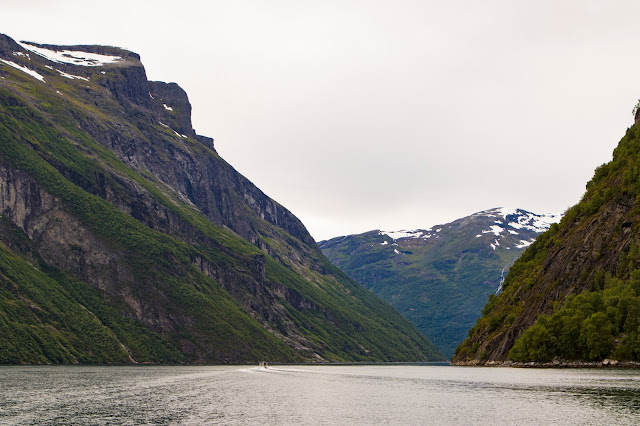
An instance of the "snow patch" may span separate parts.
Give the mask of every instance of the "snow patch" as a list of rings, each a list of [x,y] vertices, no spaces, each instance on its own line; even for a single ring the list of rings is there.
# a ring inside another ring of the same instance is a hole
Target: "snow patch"
[[[383,241],[383,242],[379,244],[381,245],[385,246],[383,245],[388,245],[388,242],[387,241]]]
[[[500,207],[493,209],[476,213],[472,216],[482,216],[490,218],[501,218],[503,221],[495,220],[494,223],[509,227],[516,229],[524,229],[533,231],[539,233],[546,231],[552,224],[561,221],[562,214],[536,214],[524,210],[518,209]]]
[[[45,82],[44,77],[35,71],[17,64],[11,61],[3,60],[5,59],[0,59],[1,62],[12,67],[21,71],[43,82]]]
[[[123,58],[119,56],[114,56],[78,51],[64,50],[56,51],[45,48],[35,46],[26,42],[17,42],[20,46],[50,61],[58,63],[63,63],[84,66],[101,66],[121,61],[123,61]]]
[[[163,103],[163,105],[164,109],[169,111],[173,111],[173,108]]]
[[[524,213],[524,211],[517,209],[507,208],[501,207],[497,209],[496,209],[499,215],[506,219],[507,216],[517,214],[520,212]]]
[[[504,230],[503,228],[497,225],[492,225],[489,230],[483,230],[482,232],[483,234],[488,233],[493,233],[497,236],[499,236]]]
[[[183,134],[180,134],[174,130],[172,129],[171,129],[174,133],[176,136],[187,139],[189,137]]]
[[[546,232],[552,224],[561,221],[562,215],[558,214],[547,214],[539,215],[527,212],[524,214],[519,215],[516,222],[510,222],[506,225],[515,229],[524,229],[533,231],[537,233]]]
[[[77,79],[83,80],[88,82],[89,80],[89,78],[79,76],[70,74],[64,72],[59,70],[54,70],[57,71],[62,76],[64,77],[72,80]]]
[[[417,230],[411,230],[389,231],[379,231],[379,235],[386,235],[395,240],[406,238],[418,238],[427,239],[432,237],[433,234],[428,233],[432,231],[432,227],[427,229]],[[436,231],[436,232],[440,232],[441,229]]]
[[[524,248],[530,246],[535,240],[534,241],[533,239],[529,241],[525,240],[520,240],[521,244],[516,245],[515,247],[518,248]]]
[[[394,252],[399,255],[402,254],[401,252],[396,249],[394,249]]]
[[[13,52],[12,54],[15,56],[21,57],[25,57],[30,60],[31,60],[30,55],[22,52]]]
[[[174,130],[169,126],[159,121],[158,123],[162,126],[172,131],[176,136],[187,139],[188,137],[187,135],[181,134],[180,134]]]
[[[414,230],[412,231],[403,230],[399,231],[379,231],[379,235],[386,235],[393,239],[393,240],[397,240],[403,238],[419,238],[423,233],[422,231],[418,231]]]

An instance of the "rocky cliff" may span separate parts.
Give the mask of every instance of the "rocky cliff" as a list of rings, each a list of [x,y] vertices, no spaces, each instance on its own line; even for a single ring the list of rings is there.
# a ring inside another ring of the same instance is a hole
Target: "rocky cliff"
[[[198,135],[192,129],[188,96],[176,83],[149,82],[138,55],[118,48],[99,46],[55,46],[20,42],[0,35],[0,212],[2,219],[0,254],[0,329],[5,337],[0,344],[0,362],[237,362],[264,359],[284,361],[430,360],[443,357],[432,344],[388,305],[362,289],[329,263],[299,220],[285,208],[272,200],[217,155],[211,138]]]
[[[640,357],[640,206],[640,129],[637,124],[629,129],[614,152],[613,160],[597,169],[581,201],[567,212],[562,221],[540,236],[513,266],[506,278],[501,295],[490,299],[481,317],[456,352],[454,362],[460,364],[495,364],[507,361],[540,363],[574,361],[600,362],[606,359],[622,361],[638,361]]]

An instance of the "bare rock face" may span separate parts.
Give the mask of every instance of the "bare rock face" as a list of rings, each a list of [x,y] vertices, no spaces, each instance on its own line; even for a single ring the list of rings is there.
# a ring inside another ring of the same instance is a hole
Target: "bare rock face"
[[[14,41],[2,35],[0,47],[0,273],[7,258],[20,267],[7,269],[7,287],[16,298],[5,301],[0,293],[0,306],[22,306],[12,318],[0,319],[0,332],[12,333],[15,349],[0,352],[0,362],[245,362],[268,358],[274,361],[411,360],[418,361],[443,358],[436,348],[398,313],[331,266],[301,222],[283,206],[275,202],[218,156],[211,138],[197,135],[191,124],[191,106],[185,92],[175,83],[149,82],[138,55],[118,48],[101,46],[55,46]],[[29,279],[56,291],[58,306],[50,306],[39,290],[26,297]],[[79,323],[91,324],[92,334],[80,325],[73,328],[61,312],[72,309]],[[41,325],[25,334],[21,331],[28,320]],[[38,347],[37,340],[42,348],[20,353],[19,346]],[[26,270],[36,275],[23,281]]]
[[[195,138],[196,134],[192,128],[191,117],[191,107],[186,92],[179,86],[175,83],[153,82],[149,82],[149,97],[158,102],[153,102],[154,113],[163,116],[165,122],[179,134]],[[161,109],[157,105],[162,102]]]
[[[575,221],[557,234],[558,243],[548,247],[547,254],[533,286],[527,290],[522,290],[518,298],[526,301],[521,312],[511,326],[486,342],[486,361],[505,361],[508,357],[508,352],[522,332],[532,326],[541,314],[550,315],[554,309],[554,303],[564,300],[568,295],[580,293],[591,286],[598,271],[610,271],[611,275],[617,273],[622,260],[620,254],[627,253],[637,237],[632,231],[632,226],[640,224],[640,218],[632,210],[632,200],[618,200],[603,206],[598,215],[592,216],[579,223]]]

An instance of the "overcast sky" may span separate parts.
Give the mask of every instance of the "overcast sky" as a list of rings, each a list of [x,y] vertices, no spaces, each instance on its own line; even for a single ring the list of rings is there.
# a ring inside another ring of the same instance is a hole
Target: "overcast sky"
[[[177,83],[187,91],[193,106],[193,123],[197,132],[214,138],[219,154],[270,196],[297,215],[317,240],[375,229],[393,230],[423,228],[498,206],[523,208],[535,212],[562,212],[579,200],[595,167],[610,160],[612,151],[633,121],[631,111],[640,96],[640,1],[498,1],[318,0],[132,1],[0,0],[0,31],[16,39],[55,44],[104,44],[122,46],[140,54],[150,79]]]

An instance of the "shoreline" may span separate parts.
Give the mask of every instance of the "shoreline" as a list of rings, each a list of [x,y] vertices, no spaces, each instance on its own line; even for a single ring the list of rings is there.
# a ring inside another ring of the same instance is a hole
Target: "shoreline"
[[[623,361],[607,359],[600,361],[593,362],[581,361],[570,361],[555,359],[548,362],[524,362],[502,361],[493,361],[481,362],[477,360],[452,362],[451,366],[466,366],[489,367],[534,368],[640,368],[640,362],[634,361]]]

